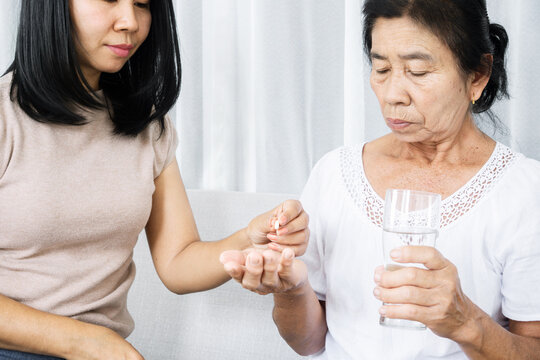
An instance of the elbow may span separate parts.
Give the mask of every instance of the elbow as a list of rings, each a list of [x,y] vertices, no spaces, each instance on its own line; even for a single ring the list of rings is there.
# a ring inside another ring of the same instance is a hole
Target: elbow
[[[298,354],[302,356],[308,356],[320,353],[325,349],[325,338],[319,339],[308,338],[303,341],[297,341],[300,339],[288,339],[284,338],[284,339],[294,351]]]

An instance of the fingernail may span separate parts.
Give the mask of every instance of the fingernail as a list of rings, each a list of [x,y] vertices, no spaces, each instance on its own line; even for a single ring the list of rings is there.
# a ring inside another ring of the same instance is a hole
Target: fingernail
[[[380,297],[380,292],[379,288],[375,288],[373,292],[373,293],[377,299],[378,298]]]
[[[259,263],[259,258],[251,256],[250,255],[249,262],[250,260],[250,264],[254,265],[258,265]]]
[[[381,278],[381,274],[377,272],[377,273],[374,274],[374,279],[377,284],[380,282]]]
[[[391,249],[390,256],[395,259],[399,259],[401,255],[401,250],[399,249],[393,249],[392,251]]]
[[[283,216],[279,217],[279,222],[282,226],[283,225],[287,223],[287,217],[285,215],[281,215]]]
[[[234,265],[229,262],[227,263],[225,263],[224,266],[225,271],[229,273],[233,271],[234,267]]]
[[[276,234],[280,236],[285,234],[288,233],[288,228],[283,228],[278,230],[277,229]]]
[[[274,242],[270,242],[269,244],[268,242],[268,247],[273,250],[281,252],[283,251],[283,247],[278,244]]]
[[[382,306],[379,310],[379,312],[381,315],[385,315],[386,313],[386,309],[383,307]]]

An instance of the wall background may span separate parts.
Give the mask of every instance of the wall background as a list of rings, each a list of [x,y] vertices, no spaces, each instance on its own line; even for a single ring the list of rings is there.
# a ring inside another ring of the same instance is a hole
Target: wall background
[[[369,67],[362,53],[361,40],[361,0],[175,0],[183,64],[183,84],[180,99],[172,114],[176,121],[180,141],[177,156],[186,186],[190,188],[299,193],[314,163],[325,153],[341,145],[368,141],[388,132],[381,118],[378,105],[368,83]],[[494,109],[509,130],[507,134],[493,133],[492,129],[486,128],[487,133],[518,151],[540,160],[540,122],[536,119],[540,111],[540,102],[537,93],[540,88],[540,43],[537,39],[540,28],[540,2],[533,0],[487,0],[491,21],[504,25],[510,37],[508,60],[511,99],[497,103]],[[3,72],[12,59],[19,0],[3,0],[0,22],[0,68]]]

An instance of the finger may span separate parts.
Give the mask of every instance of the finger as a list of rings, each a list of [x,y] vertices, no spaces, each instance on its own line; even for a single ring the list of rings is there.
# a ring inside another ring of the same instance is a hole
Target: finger
[[[382,275],[385,270],[383,265],[382,265],[375,267],[374,276],[374,281],[376,284],[380,284]]]
[[[261,277],[263,270],[263,257],[260,253],[253,251],[248,254],[247,257],[244,275],[242,281],[242,285],[247,289],[254,291],[260,286],[261,282]]]
[[[295,256],[300,256],[304,254],[307,248],[309,239],[309,228],[304,230],[287,236],[283,236],[276,239],[276,240],[272,242],[282,249],[289,248],[293,250]]]
[[[392,288],[409,285],[429,289],[436,287],[438,283],[436,279],[436,275],[433,271],[412,267],[403,267],[398,270],[392,271],[388,271],[386,270],[380,273],[380,280],[378,283],[381,287],[388,288]]]
[[[264,262],[263,267],[263,271],[261,279],[261,283],[269,290],[274,289],[278,287],[280,282],[277,272],[281,256],[281,253],[270,250],[263,251],[263,258]]]
[[[417,321],[421,322],[425,324],[432,317],[431,315],[433,312],[433,308],[427,306],[423,306],[411,304],[404,304],[400,305],[384,305],[379,309],[379,313],[384,316],[388,318],[402,319],[409,320]]]
[[[283,246],[289,246],[300,245],[308,242],[309,238],[309,227],[302,230],[292,233],[288,233],[284,235],[280,236],[276,236],[272,234],[268,234],[267,239],[268,237],[271,241]]]
[[[280,265],[279,263],[278,271],[279,277],[283,280],[290,281],[294,274],[293,266],[294,262],[295,255],[293,250],[289,248],[285,248],[281,254]]]
[[[235,280],[241,283],[242,283],[243,278],[244,274],[244,269],[245,267],[238,264],[238,263],[232,261],[230,262],[226,262],[224,265],[224,270]]]
[[[448,260],[442,256],[440,252],[433,247],[429,246],[406,246],[394,249],[390,253],[390,255],[394,261],[402,263],[418,263],[423,264],[426,268],[434,270],[440,270],[447,266]]]
[[[309,223],[309,217],[306,212],[302,211],[298,216],[286,224],[280,227],[276,232],[277,237],[282,236],[289,234],[292,234],[296,232],[301,231],[307,228]]]
[[[222,264],[224,264],[228,262],[233,262],[237,263],[241,265],[245,265],[246,257],[247,254],[245,252],[237,250],[229,250],[221,253],[219,259]]]
[[[303,208],[299,200],[285,200],[277,210],[276,217],[279,222],[280,226],[286,225],[291,221],[299,216],[303,212]]]
[[[413,286],[403,286],[390,289],[380,287],[376,287],[373,292],[375,297],[382,302],[392,304],[412,304],[424,306],[432,306],[437,304],[433,295],[433,291],[426,289]]]

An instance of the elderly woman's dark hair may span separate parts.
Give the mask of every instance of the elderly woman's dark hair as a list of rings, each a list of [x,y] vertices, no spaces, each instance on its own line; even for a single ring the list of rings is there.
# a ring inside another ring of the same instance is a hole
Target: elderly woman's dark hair
[[[77,59],[74,33],[69,8],[69,0],[22,0],[20,18],[14,61],[7,71],[14,71],[10,95],[30,117],[40,122],[76,125],[84,124],[86,120],[77,112],[76,107],[85,107],[97,109],[103,107],[97,96],[92,92],[84,77]],[[180,55],[176,29],[176,23],[171,0],[150,1],[152,21],[147,39],[118,73],[103,73],[99,81],[108,102],[108,109],[115,126],[115,133],[134,136],[144,130],[150,122],[157,120],[164,129],[164,116],[175,103],[180,91],[181,71]]]
[[[489,81],[481,96],[475,103],[472,109],[474,113],[481,113],[489,110],[495,100],[504,97],[508,97],[507,82],[507,76],[505,66],[505,54],[508,43],[508,37],[504,28],[497,24],[490,24],[485,0],[366,0],[363,7],[364,21],[364,49],[369,58],[372,45],[372,30],[378,18],[391,18],[408,17],[430,30],[443,42],[448,46],[455,56],[462,71],[467,75],[474,72],[478,72],[490,75]],[[485,55],[490,53],[493,57],[493,62]]]

